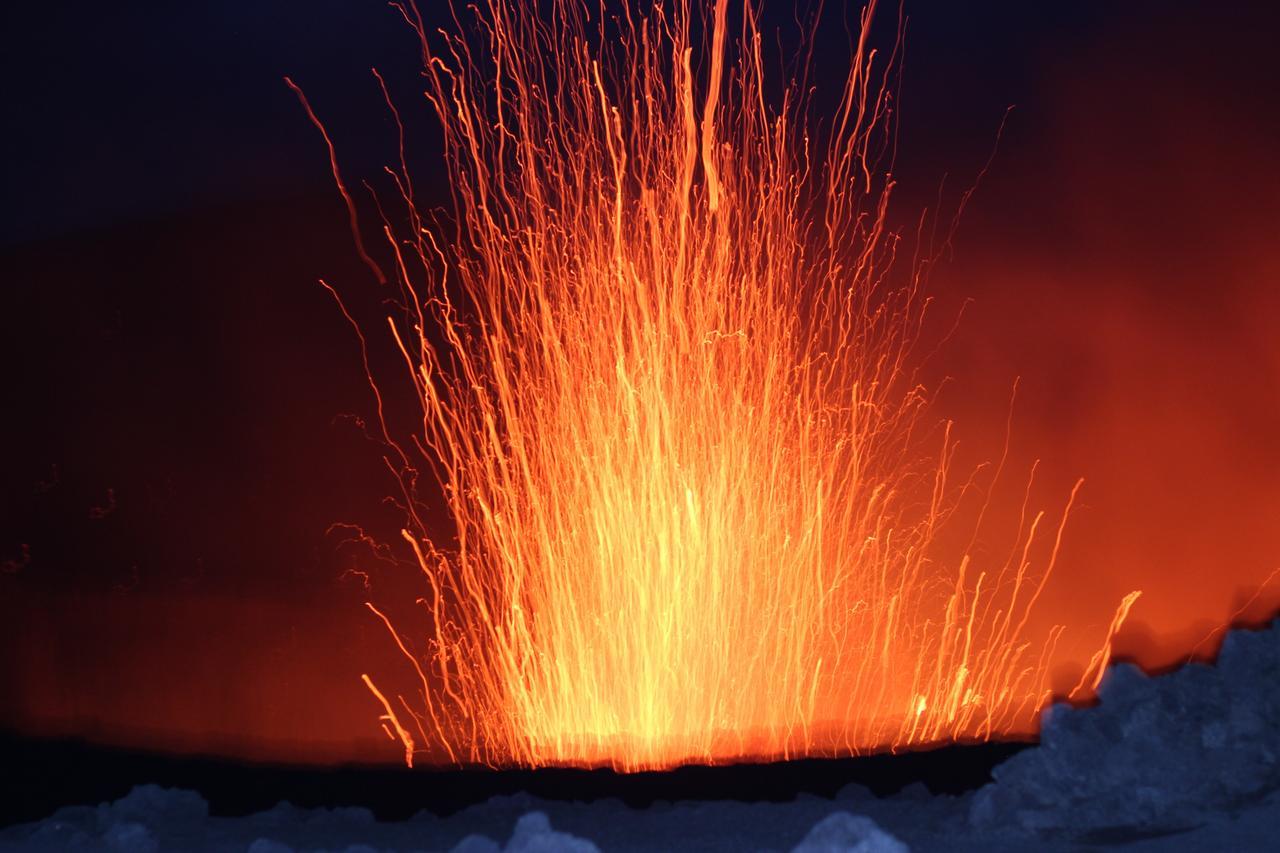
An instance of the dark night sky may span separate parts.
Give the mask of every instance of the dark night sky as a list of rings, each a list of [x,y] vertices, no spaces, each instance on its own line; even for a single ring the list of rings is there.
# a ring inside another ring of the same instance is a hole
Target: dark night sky
[[[1,13],[4,127],[0,379],[6,413],[0,525],[0,695],[22,695],[24,708],[0,708],[0,724],[234,751],[259,741],[332,744],[336,755],[377,728],[354,674],[387,649],[359,612],[359,585],[338,576],[350,559],[324,531],[335,520],[381,522],[378,454],[337,416],[369,405],[351,334],[315,279],[363,284],[321,142],[280,78],[297,79],[330,129],[349,175],[373,175],[393,154],[394,135],[368,68],[382,70],[407,117],[421,185],[439,173],[427,109],[413,109],[419,60],[413,35],[384,3],[344,0],[209,3],[8,3]],[[941,401],[982,430],[1002,426],[1011,378],[1023,374],[1028,454],[1062,457],[1045,479],[1054,488],[1082,473],[1099,483],[1078,556],[1106,569],[1061,594],[1069,602],[1091,590],[1112,601],[1129,587],[1116,568],[1147,548],[1150,576],[1169,577],[1168,602],[1182,602],[1222,539],[1242,569],[1200,615],[1174,606],[1163,625],[1221,618],[1232,596],[1280,559],[1280,542],[1263,538],[1280,509],[1269,471],[1280,470],[1280,361],[1275,355],[1280,207],[1280,71],[1273,44],[1280,13],[1272,2],[1070,2],[910,0],[901,135],[902,210],[931,201],[944,174],[953,199],[987,159],[1005,108],[1016,104],[995,163],[964,219],[956,262],[935,283],[978,301],[946,371],[985,371],[968,400]],[[843,70],[845,33],[824,29],[818,79]],[[1207,530],[1184,542],[1166,534],[1208,503],[1223,514],[1197,516]],[[1176,504],[1157,493],[1168,471],[1188,479],[1187,495]],[[1117,412],[1120,399],[1151,414],[1153,424]],[[1151,322],[1139,331],[1126,324],[1132,312]],[[216,702],[191,685],[215,683]]]
[[[278,0],[262,3],[233,1],[207,4],[133,3],[5,4],[3,74],[6,121],[4,244],[221,204],[275,199],[315,190],[322,153],[279,79],[288,73],[305,85],[331,124],[349,168],[381,163],[387,139],[377,137],[384,120],[367,69],[378,65],[399,92],[411,93],[418,66],[412,38],[396,14],[375,0]],[[1215,78],[1215,60],[1254,76],[1253,85],[1276,83],[1263,47],[1276,15],[1261,11],[1270,4],[1155,2],[1026,3],[1015,0],[958,3],[919,1],[910,4],[906,104],[919,113],[920,126],[904,128],[904,144],[940,148],[923,129],[932,124],[948,128],[954,169],[972,169],[968,150],[954,151],[955,145],[988,147],[998,115],[1010,103],[1035,113],[1038,87],[1063,64],[1087,59],[1088,46],[1104,47],[1108,37],[1187,40],[1189,24],[1202,39],[1170,59],[1203,68],[1209,82]],[[818,63],[838,75],[844,60],[845,35],[831,13]],[[766,3],[766,23],[787,24],[789,3]],[[1136,63],[1150,45],[1133,44]],[[1093,70],[1084,65],[1073,72],[1087,77]]]

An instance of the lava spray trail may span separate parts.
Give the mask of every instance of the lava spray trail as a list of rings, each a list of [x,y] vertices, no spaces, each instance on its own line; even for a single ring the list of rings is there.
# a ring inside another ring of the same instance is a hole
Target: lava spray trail
[[[928,397],[913,376],[912,350],[924,313],[918,269],[894,273],[900,238],[887,228],[895,56],[881,57],[868,43],[875,2],[866,6],[835,116],[813,126],[802,77],[770,90],[757,15],[750,4],[672,2],[601,7],[573,0],[530,3],[488,0],[454,13],[455,32],[429,32],[415,6],[396,6],[421,39],[427,96],[442,129],[454,208],[445,222],[420,214],[405,158],[390,171],[406,214],[384,213],[384,241],[361,256],[401,290],[403,311],[387,321],[422,409],[420,433],[399,438],[378,413],[409,514],[403,537],[423,576],[428,636],[405,635],[372,603],[420,682],[416,700],[386,695],[365,677],[409,763],[422,750],[467,764],[603,764],[630,771],[696,761],[843,753],[1028,731],[1047,698],[1057,630],[1033,644],[1026,623],[1056,557],[1066,517],[1027,512],[1006,560],[975,566],[966,553],[938,555],[935,539],[958,491],[947,480],[952,441],[944,434],[931,452],[916,428]],[[417,470],[432,470],[456,530],[452,542],[431,541],[417,493]],[[1113,633],[1136,595],[1123,602]]]

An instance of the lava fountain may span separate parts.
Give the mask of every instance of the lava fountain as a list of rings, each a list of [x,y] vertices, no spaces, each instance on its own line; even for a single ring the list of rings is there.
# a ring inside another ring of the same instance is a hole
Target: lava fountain
[[[408,633],[371,602],[418,681],[413,701],[364,679],[409,764],[423,751],[460,763],[609,765],[627,771],[687,763],[854,752],[1029,732],[1048,697],[1058,629],[1033,639],[1027,619],[1053,567],[1071,504],[1051,516],[1027,508],[1003,558],[981,566],[969,548],[943,554],[937,538],[969,483],[950,477],[951,431],[921,423],[930,398],[916,377],[927,253],[895,263],[908,241],[889,227],[896,50],[884,55],[870,44],[875,1],[863,8],[837,110],[828,122],[813,122],[807,69],[773,88],[757,12],[750,3],[626,2],[608,9],[576,0],[486,0],[453,15],[453,32],[431,32],[412,3],[396,7],[421,40],[426,97],[442,130],[453,204],[447,217],[421,210],[405,155],[388,171],[397,199],[379,206],[382,238],[357,248],[369,267],[400,294],[386,325],[421,409],[420,430],[398,436],[383,413],[387,382],[370,370],[381,432],[407,515],[401,546],[422,574],[425,632]],[[1075,693],[1093,689],[1135,593],[1125,599]],[[448,542],[429,534],[424,505],[444,501],[454,529]],[[356,227],[356,207],[334,160],[334,172]]]

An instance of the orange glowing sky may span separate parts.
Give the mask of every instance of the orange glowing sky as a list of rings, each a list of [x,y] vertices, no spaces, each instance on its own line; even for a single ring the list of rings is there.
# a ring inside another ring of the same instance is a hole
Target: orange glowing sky
[[[363,377],[346,325],[314,281],[362,275],[329,187],[324,153],[284,94],[273,105],[297,133],[288,141],[309,175],[296,194],[194,207],[4,249],[16,314],[28,320],[5,340],[4,358],[24,406],[6,467],[0,583],[0,726],[35,735],[70,735],[135,746],[294,762],[401,761],[403,753],[375,730],[378,708],[358,681],[372,659],[388,660],[384,629],[360,606],[366,594],[350,553],[324,532],[333,521],[357,520],[391,539],[399,519],[377,505],[387,490],[374,452],[342,413],[367,409]],[[1231,4],[1212,19],[1172,9],[1155,22],[1138,7],[1086,32],[1022,18],[987,33],[980,18],[959,34],[943,12],[910,2],[901,130],[905,158],[918,165],[898,204],[903,216],[934,199],[944,172],[951,197],[987,158],[1004,108],[1016,102],[994,161],[964,214],[950,259],[931,274],[933,332],[944,336],[965,300],[963,319],[926,365],[927,377],[944,383],[931,412],[955,420],[959,469],[998,457],[1017,377],[1009,472],[1023,472],[1040,459],[1034,494],[1043,507],[1059,506],[1077,478],[1086,480],[1037,622],[1104,628],[1126,591],[1144,590],[1117,642],[1118,651],[1152,667],[1175,663],[1243,606],[1280,562],[1280,260],[1280,171],[1273,159],[1280,139],[1266,26]],[[394,21],[383,37],[350,48],[366,66],[391,50],[415,51]],[[1011,474],[993,508],[993,526],[1014,517],[1025,480]],[[1280,585],[1260,594],[1240,618],[1259,619],[1280,605]],[[1082,644],[1054,682],[1072,684],[1093,649]],[[252,86],[278,87],[280,68],[264,63]],[[117,504],[105,517],[89,517],[111,488]],[[377,304],[352,308],[377,319]]]

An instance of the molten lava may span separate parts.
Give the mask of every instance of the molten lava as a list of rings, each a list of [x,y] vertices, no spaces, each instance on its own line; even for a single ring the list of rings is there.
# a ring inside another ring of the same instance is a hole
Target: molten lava
[[[915,374],[928,250],[910,264],[894,263],[905,241],[886,224],[891,188],[894,56],[882,57],[869,43],[874,0],[866,7],[837,110],[829,124],[809,122],[809,88],[802,75],[773,92],[755,10],[718,0],[704,14],[686,0],[604,11],[574,0],[542,4],[489,0],[472,9],[476,33],[430,34],[412,4],[399,9],[422,41],[427,96],[442,129],[454,205],[451,219],[421,211],[405,158],[390,171],[405,214],[383,213],[382,241],[359,250],[369,266],[399,288],[401,309],[387,323],[421,408],[420,431],[398,436],[382,410],[384,381],[374,381],[381,431],[408,518],[402,538],[423,576],[426,637],[404,633],[371,603],[414,670],[419,696],[411,701],[364,678],[409,764],[423,750],[459,763],[611,765],[623,771],[754,757],[836,754],[1029,732],[1048,697],[1060,628],[1039,637],[1027,622],[1055,562],[1073,499],[1054,517],[1028,507],[999,559],[975,554],[982,516],[944,549],[940,534],[973,479],[953,485],[951,430],[923,423],[930,396]],[[1073,696],[1094,688],[1135,593],[1125,598]],[[446,502],[455,538],[430,535],[424,504]],[[440,490],[420,496],[418,472],[425,464]]]

